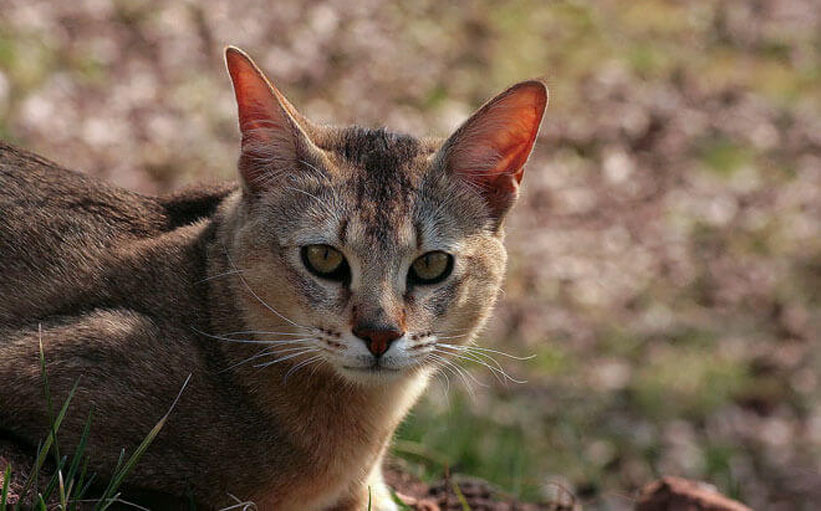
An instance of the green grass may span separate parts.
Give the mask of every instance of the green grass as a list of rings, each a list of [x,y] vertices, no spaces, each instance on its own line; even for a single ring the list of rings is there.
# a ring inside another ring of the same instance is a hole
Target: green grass
[[[518,419],[512,423],[505,423],[504,417],[491,417],[477,413],[464,393],[456,389],[451,389],[448,406],[443,410],[435,408],[426,402],[407,418],[399,430],[393,449],[395,455],[410,464],[413,472],[425,480],[430,481],[441,478],[447,470],[482,477],[520,496],[537,499],[540,483],[529,478],[531,471],[538,463],[533,457],[533,450],[528,448],[529,435],[526,430],[527,426]],[[437,393],[435,388],[430,393]]]
[[[638,407],[648,417],[660,419],[678,417],[698,418],[708,415],[717,408],[732,400],[747,384],[746,367],[739,362],[724,359],[711,353],[711,349],[678,349],[663,352],[640,368],[631,386]]]

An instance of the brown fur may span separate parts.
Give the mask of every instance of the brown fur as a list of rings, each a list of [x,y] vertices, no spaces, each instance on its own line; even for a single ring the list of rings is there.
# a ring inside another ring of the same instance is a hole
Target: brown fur
[[[504,271],[501,220],[515,197],[524,159],[530,151],[541,116],[527,125],[528,133],[504,135],[516,143],[515,168],[506,165],[505,149],[486,137],[506,121],[476,116],[445,145],[379,130],[319,127],[302,118],[243,54],[229,48],[228,60],[240,108],[243,149],[240,160],[241,185],[200,187],[164,198],[142,196],[73,172],[8,145],[0,145],[0,434],[29,449],[47,434],[49,422],[40,379],[38,339],[42,338],[54,401],[60,403],[77,380],[79,389],[59,434],[64,452],[72,452],[91,408],[95,416],[87,451],[92,470],[109,477],[122,448],[132,451],[165,412],[188,375],[193,375],[173,414],[128,481],[131,486],[177,496],[191,494],[204,509],[231,504],[228,493],[255,501],[261,509],[364,509],[370,485],[376,510],[395,510],[381,481],[380,462],[394,429],[421,392],[437,362],[426,357],[412,367],[408,357],[445,334],[462,336],[456,342],[467,343],[489,314]],[[351,264],[351,280],[344,283],[326,282],[308,273],[297,256],[301,245],[334,242]],[[399,369],[349,370],[345,364],[370,357],[350,331],[358,325],[402,330],[394,355],[382,359]],[[455,253],[454,274],[438,286],[413,286],[404,278],[413,259],[429,249]],[[274,331],[281,341],[308,334],[311,351],[263,368],[245,360],[259,355],[259,345],[228,341],[270,339]],[[451,149],[481,163],[489,143],[494,149],[478,178],[452,169]]]

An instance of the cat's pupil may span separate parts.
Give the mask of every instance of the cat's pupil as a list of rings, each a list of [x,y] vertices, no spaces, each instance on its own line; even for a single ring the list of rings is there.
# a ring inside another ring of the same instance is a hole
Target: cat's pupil
[[[350,280],[350,270],[347,262],[341,252],[334,248],[328,245],[309,245],[302,247],[301,251],[302,261],[306,268],[313,274],[324,279],[343,282]]]
[[[409,284],[434,284],[442,281],[450,275],[453,267],[453,258],[451,255],[441,251],[433,251],[425,254],[416,259],[409,270],[408,277]]]

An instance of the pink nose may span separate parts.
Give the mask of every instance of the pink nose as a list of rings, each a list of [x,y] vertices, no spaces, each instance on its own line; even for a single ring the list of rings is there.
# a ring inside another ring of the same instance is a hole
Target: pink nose
[[[401,337],[404,333],[394,329],[388,328],[373,328],[365,326],[366,327],[356,327],[352,330],[355,336],[363,340],[372,354],[378,357],[385,353],[393,341]]]

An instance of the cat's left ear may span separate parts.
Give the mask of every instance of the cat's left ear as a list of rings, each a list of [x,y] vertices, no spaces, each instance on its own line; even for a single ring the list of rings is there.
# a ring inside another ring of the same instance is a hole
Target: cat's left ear
[[[242,135],[242,149],[238,167],[246,187],[253,193],[262,191],[276,180],[281,173],[300,168],[300,163],[315,148],[308,135],[313,127],[265,76],[248,55],[234,47],[227,47],[225,54],[226,63],[233,85],[238,107],[239,124]]]
[[[440,163],[450,173],[462,179],[483,196],[494,219],[500,221],[517,198],[519,184],[523,176],[524,166],[533,148],[548,101],[548,89],[542,81],[532,80],[516,84],[489,101],[470,117],[445,143],[439,153]]]

